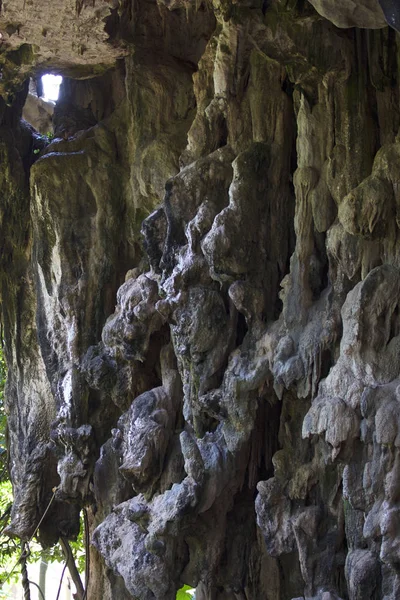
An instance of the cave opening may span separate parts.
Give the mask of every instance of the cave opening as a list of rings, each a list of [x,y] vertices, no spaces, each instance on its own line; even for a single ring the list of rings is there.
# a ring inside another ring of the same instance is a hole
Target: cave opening
[[[46,73],[41,76],[30,79],[29,89],[23,110],[22,117],[26,121],[39,133],[43,136],[52,136],[54,132],[53,119],[54,109],[59,98],[61,84],[63,79],[61,75],[57,74]]]
[[[59,97],[60,87],[63,79],[61,75],[56,75],[49,73],[42,75],[41,79],[42,87],[42,94],[39,96],[43,98],[43,100],[52,102],[56,103]]]

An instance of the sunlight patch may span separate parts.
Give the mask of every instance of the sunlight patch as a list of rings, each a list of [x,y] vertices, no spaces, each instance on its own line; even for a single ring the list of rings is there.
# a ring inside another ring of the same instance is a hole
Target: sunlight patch
[[[46,101],[51,101],[56,102],[58,99],[60,86],[62,82],[62,77],[63,76],[59,75],[46,74],[42,76],[43,94],[42,98]]]

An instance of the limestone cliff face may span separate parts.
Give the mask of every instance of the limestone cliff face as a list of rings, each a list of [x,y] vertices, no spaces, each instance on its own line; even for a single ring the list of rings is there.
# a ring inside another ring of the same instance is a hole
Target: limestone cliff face
[[[33,532],[57,485],[56,498],[38,532],[44,545],[77,535],[81,507],[88,507],[92,543],[88,600],[172,600],[183,583],[197,588],[196,600],[400,599],[400,166],[399,9],[395,0],[213,0],[201,3],[184,0],[58,0],[54,2],[0,1],[1,62],[0,101],[0,282],[2,318],[9,374],[7,390],[11,469],[15,498],[9,533],[27,540]],[[51,71],[65,75],[54,116],[55,139],[49,145],[20,119],[28,90],[28,77]]]

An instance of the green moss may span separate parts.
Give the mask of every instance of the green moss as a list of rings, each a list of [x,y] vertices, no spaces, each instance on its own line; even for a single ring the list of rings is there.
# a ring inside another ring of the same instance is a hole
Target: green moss
[[[245,22],[253,19],[253,9],[245,6],[241,6],[237,4],[235,4],[232,6],[230,18],[233,23],[239,25],[245,23]]]
[[[13,64],[18,66],[27,65],[31,65],[34,60],[34,54],[32,46],[28,44],[23,44],[16,50],[11,51],[7,55],[7,59]]]
[[[285,20],[287,16],[285,11],[281,11],[274,5],[271,9],[267,11],[264,18],[264,22],[266,26],[270,28],[274,35],[276,34],[279,25],[281,25],[284,18]]]
[[[224,43],[221,43],[219,46],[220,51],[224,53],[224,54],[231,55],[231,51],[228,45]]]

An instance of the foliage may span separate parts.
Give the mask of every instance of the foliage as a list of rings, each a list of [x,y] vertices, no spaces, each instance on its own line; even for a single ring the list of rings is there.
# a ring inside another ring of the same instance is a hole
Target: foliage
[[[11,570],[19,555],[20,549],[19,544],[14,540],[2,534],[0,536],[0,581],[3,581],[7,573]],[[0,483],[0,526],[1,532],[8,523],[12,502],[12,487],[10,481],[4,481]]]
[[[79,535],[76,541],[68,541],[73,554],[78,571],[82,574],[85,570],[86,562],[86,558],[84,536],[84,524],[81,512],[80,529]],[[59,544],[58,544],[50,548],[42,549],[38,552],[32,552],[31,556],[33,561],[41,559],[48,563],[55,562],[65,562],[65,557]]]
[[[45,134],[39,134],[39,136],[46,144],[50,143],[54,138],[54,133],[50,131],[49,131]]]
[[[19,575],[19,565],[13,572],[10,578],[9,574],[18,561],[21,550],[19,543],[13,539],[3,534],[3,531],[9,522],[11,508],[13,500],[12,485],[9,476],[7,465],[7,420],[4,399],[4,393],[6,378],[6,367],[2,348],[0,343],[0,586],[6,581],[16,580]],[[46,562],[64,562],[65,558],[59,545],[43,550],[37,543],[31,542],[29,562],[35,562],[42,559]],[[79,537],[75,542],[69,542],[79,571],[83,572],[85,568],[85,547],[83,539],[84,531],[84,526],[82,517]],[[0,588],[0,600],[3,596]]]
[[[4,392],[6,377],[6,368],[3,353],[0,345],[0,482],[4,480],[4,476],[8,480],[8,474],[6,477],[7,465],[6,458],[7,454],[6,439],[6,416],[4,404]]]
[[[177,593],[176,600],[193,600],[194,596],[193,592],[194,592],[193,588],[187,585],[184,585]]]
[[[53,132],[49,131],[45,134],[43,134],[35,133],[34,138],[33,150],[33,154],[36,155],[40,153],[47,145],[53,141],[54,137],[55,137]]]
[[[74,556],[77,568],[80,573],[82,573],[85,571],[86,563],[86,552],[84,536],[85,533],[83,520],[81,512],[81,523],[79,536],[75,542],[74,541],[70,542],[71,549]]]
[[[12,486],[9,477],[7,466],[7,422],[4,401],[4,393],[6,378],[6,367],[1,344],[0,347],[0,581],[2,581],[18,558],[20,550],[18,543],[14,540],[3,534],[3,529],[8,525],[13,498],[12,493]]]

